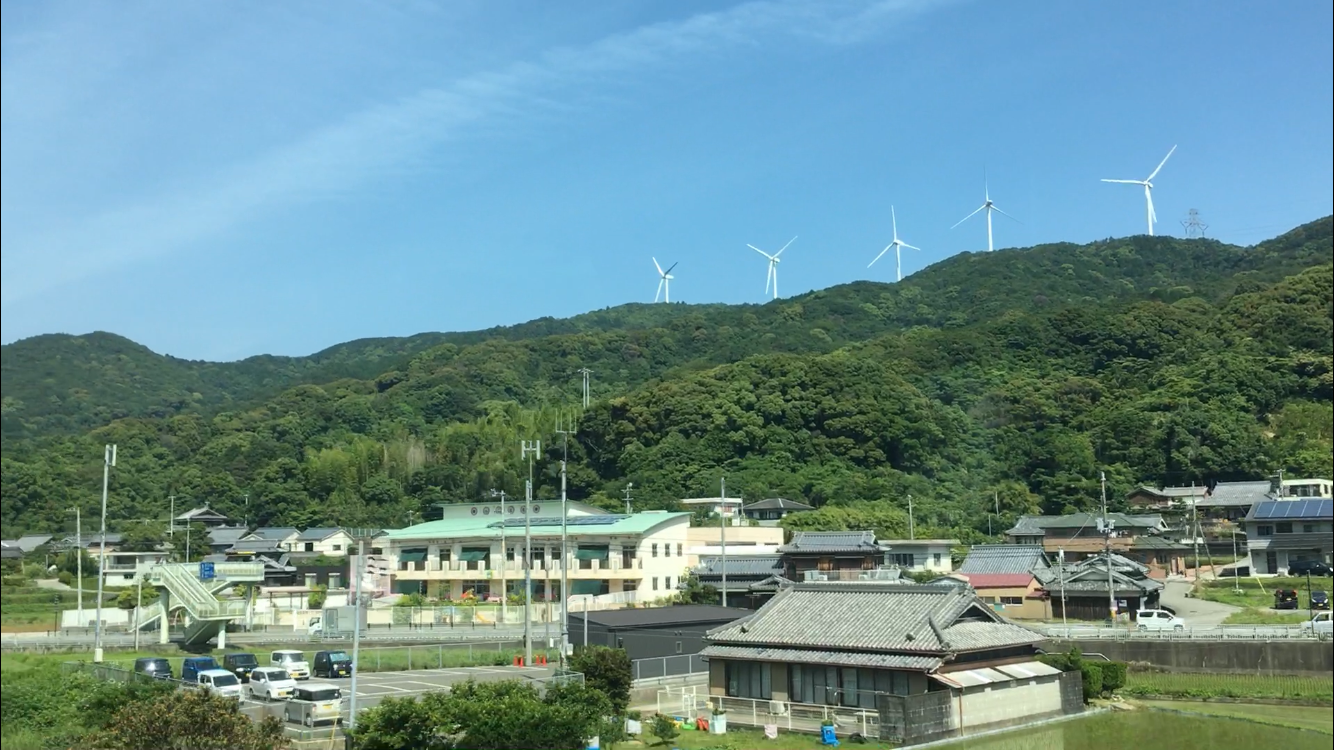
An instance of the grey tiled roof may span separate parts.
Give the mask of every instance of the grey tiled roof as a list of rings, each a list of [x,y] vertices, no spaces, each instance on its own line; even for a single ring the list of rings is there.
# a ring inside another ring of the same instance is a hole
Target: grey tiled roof
[[[772,575],[762,580],[752,583],[748,587],[748,591],[760,593],[777,591],[782,588],[793,584],[794,583],[781,575]]]
[[[280,552],[277,540],[264,540],[244,540],[235,542],[229,547],[229,551],[236,552]]]
[[[808,505],[803,503],[782,498],[769,498],[743,506],[742,511],[759,510],[787,510],[791,511],[814,510],[813,506]]]
[[[791,542],[779,548],[780,553],[810,554],[848,552],[867,553],[883,552],[884,548],[876,543],[874,531],[857,531],[819,532],[801,531],[795,533]]]
[[[941,654],[959,649],[941,641],[934,628],[948,628],[963,619],[1003,625],[995,614],[981,603],[971,590],[911,584],[857,583],[798,584],[781,590],[750,619],[709,632],[708,640],[713,644],[847,651]],[[1008,628],[999,628],[988,647],[1028,644],[1031,633],[1016,641]],[[979,643],[983,636],[975,633],[972,640]]]
[[[1019,517],[1014,527],[1007,532],[1012,535],[1042,535],[1046,529],[1097,529],[1102,514],[1086,513],[1076,513],[1062,516],[1041,516],[1027,515]],[[1160,527],[1163,522],[1161,515],[1154,514],[1136,515],[1117,513],[1106,514],[1116,529],[1136,528],[1151,529]]]
[[[991,544],[973,546],[957,571],[963,573],[1026,573],[1048,568],[1049,563],[1043,548],[1038,545]]]
[[[727,555],[726,560],[726,571],[729,579],[734,578],[739,581],[747,578],[754,579],[762,579],[783,572],[782,558],[776,554],[766,555]],[[694,571],[700,580],[721,578],[723,570],[723,560],[721,556],[703,556]]]
[[[228,545],[236,543],[249,534],[248,530],[244,527],[215,527],[209,531],[208,535],[210,540],[213,545]]]
[[[326,527],[324,528],[313,528],[307,529],[301,532],[298,537],[298,541],[321,541],[330,537],[343,530],[337,527]]]
[[[951,649],[961,651],[970,651],[1032,643],[1038,643],[1045,640],[1045,636],[1013,623],[986,621],[964,621],[944,628],[945,637]]]
[[[1273,488],[1270,481],[1258,481],[1222,482],[1217,484],[1206,500],[1199,502],[1203,506],[1230,506],[1251,505],[1269,499]]]
[[[39,534],[41,535],[24,535],[13,541],[13,545],[18,547],[24,552],[30,552],[39,547],[48,543],[53,539],[52,535]]]
[[[942,658],[930,656],[799,649],[719,645],[708,645],[701,652],[702,657],[710,657],[791,663],[803,663],[841,666],[932,671],[943,664]]]

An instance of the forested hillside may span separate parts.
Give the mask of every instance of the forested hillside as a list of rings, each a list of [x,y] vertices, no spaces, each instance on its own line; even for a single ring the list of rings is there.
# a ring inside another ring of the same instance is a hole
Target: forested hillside
[[[1295,474],[1331,475],[1331,321],[1334,317],[1329,217],[1254,248],[1152,237],[957,256],[896,285],[861,282],[759,306],[629,305],[564,321],[546,320],[494,331],[353,342],[307,358],[257,358],[225,365],[168,359],[111,335],[32,338],[4,348],[3,522],[5,534],[60,527],[69,504],[97,502],[102,443],[120,444],[111,500],[113,518],[164,518],[168,494],[193,498],[239,516],[246,495],[252,523],[400,525],[441,503],[472,500],[493,487],[521,492],[526,469],[518,460],[518,440],[542,438],[547,458],[539,465],[538,495],[559,492],[557,419],[579,418],[568,445],[571,496],[615,506],[625,484],[634,481],[636,507],[665,507],[680,497],[714,493],[725,471],[729,488],[749,498],[785,496],[825,508],[799,518],[809,526],[871,525],[885,533],[903,532],[908,494],[913,495],[919,530],[972,538],[987,531],[993,492],[1000,498],[999,529],[1020,512],[1086,507],[1098,498],[1098,473],[1105,470],[1114,499],[1138,482],[1183,483],[1262,476],[1281,468]],[[579,367],[594,369],[594,403],[585,414],[578,409]]]

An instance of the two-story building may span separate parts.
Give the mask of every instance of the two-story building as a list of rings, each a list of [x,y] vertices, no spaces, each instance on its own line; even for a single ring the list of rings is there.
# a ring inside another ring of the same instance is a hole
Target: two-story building
[[[886,556],[890,549],[876,542],[874,531],[839,531],[823,532],[801,531],[794,534],[792,540],[778,549],[783,561],[786,578],[792,581],[804,581],[809,578],[820,579],[820,573],[831,573],[826,579],[839,580],[846,577],[837,574],[858,571],[868,571],[884,567],[887,563]],[[808,576],[808,571],[815,575]]]
[[[297,540],[301,533],[296,527],[259,527],[242,537],[241,541],[250,542],[267,542],[273,544],[271,548],[286,552],[298,551]]]
[[[108,551],[104,568],[101,571],[106,586],[130,586],[136,583],[139,576],[147,573],[153,566],[168,562],[170,558],[170,551],[133,552],[121,551]]]
[[[1334,545],[1334,500],[1327,498],[1294,498],[1260,502],[1253,506],[1244,520],[1247,537],[1247,546],[1254,572],[1260,574],[1277,574],[1285,572],[1294,561],[1318,561],[1329,563]]]
[[[644,511],[632,514],[612,514],[581,503],[569,503],[566,526],[568,545],[563,555],[561,549],[561,503],[554,501],[534,501],[530,503],[473,503],[443,508],[442,519],[387,532],[381,548],[394,566],[392,586],[396,593],[421,592],[440,599],[461,600],[467,593],[483,601],[523,592],[525,523],[531,541],[532,597],[560,600],[562,570],[569,579],[570,596],[616,595],[628,602],[649,602],[674,595],[688,567],[686,548],[690,512]]]
[[[1184,572],[1186,554],[1190,547],[1167,537],[1169,526],[1161,514],[1134,514],[1108,513],[1105,518],[1112,530],[1105,536],[1103,532],[1103,515],[1091,513],[1076,513],[1064,516],[1021,516],[1013,527],[1006,532],[1008,542],[1019,545],[1040,545],[1049,556],[1063,555],[1068,561],[1076,561],[1102,554],[1109,545],[1114,552],[1158,571],[1159,577]]]
[[[957,539],[880,539],[878,543],[887,549],[887,563],[908,572],[928,572],[944,574],[953,571],[952,550],[960,544]]]
[[[310,528],[300,532],[294,543],[293,553],[303,553],[336,557],[346,556],[353,544],[352,537],[345,530],[335,527],[323,527],[319,528]]]

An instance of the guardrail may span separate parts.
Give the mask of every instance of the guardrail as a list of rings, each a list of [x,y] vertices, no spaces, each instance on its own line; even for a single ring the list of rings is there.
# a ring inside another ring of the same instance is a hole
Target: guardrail
[[[1128,629],[1115,627],[1082,627],[1078,626],[1062,627],[1047,626],[1034,629],[1050,638],[1077,640],[1106,640],[1119,641],[1142,640],[1195,641],[1243,640],[1314,640],[1319,637],[1313,632],[1297,626],[1232,626],[1204,629],[1186,629],[1177,631]]]
[[[634,681],[705,673],[708,673],[708,664],[700,654],[684,654],[640,659],[632,661]]]

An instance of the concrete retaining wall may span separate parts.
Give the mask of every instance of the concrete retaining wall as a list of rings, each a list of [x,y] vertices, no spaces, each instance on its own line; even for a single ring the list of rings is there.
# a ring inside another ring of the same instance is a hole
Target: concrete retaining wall
[[[1068,651],[1073,646],[1086,653],[1100,653],[1113,660],[1134,663],[1144,663],[1169,671],[1267,674],[1328,675],[1334,672],[1334,644],[1329,641],[1303,640],[1283,641],[1256,641],[1118,640],[1073,640],[1050,640],[1043,649],[1051,653]]]

